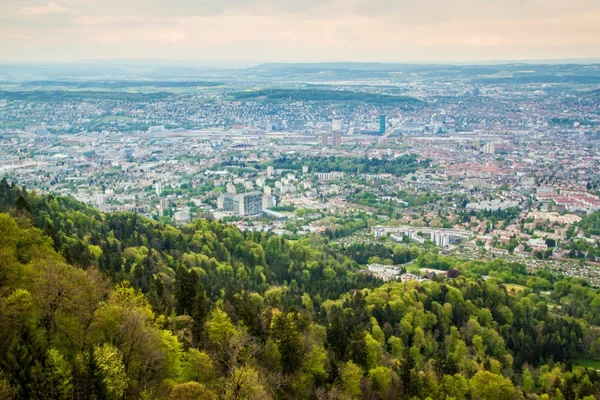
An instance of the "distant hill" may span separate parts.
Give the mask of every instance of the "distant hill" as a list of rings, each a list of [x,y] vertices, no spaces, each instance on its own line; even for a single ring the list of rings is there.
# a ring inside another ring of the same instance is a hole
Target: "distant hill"
[[[584,96],[589,97],[593,97],[600,98],[600,89],[596,89],[596,90],[589,91],[584,93]]]
[[[505,79],[534,70],[537,75],[545,75],[598,76],[600,64],[593,64],[591,60],[577,60],[567,64],[565,60],[528,62],[495,62],[466,64],[462,63],[396,63],[374,62],[325,62],[303,63],[264,63],[253,66],[246,62],[211,62],[176,60],[97,60],[91,61],[68,63],[0,63],[0,81],[63,80],[91,79],[96,80],[177,79],[224,79],[245,80],[254,78],[273,79],[309,80],[330,79],[349,80],[368,78],[383,79],[392,77],[397,73],[416,73],[423,76],[472,78],[501,78]]]
[[[29,91],[0,91],[0,99],[4,99],[12,101],[39,101],[48,102],[71,101],[99,100],[122,101],[155,101],[162,100],[173,95],[171,93],[162,91],[151,93],[132,93],[117,91],[95,91],[91,90],[79,91],[51,90],[31,90]]]
[[[327,62],[323,63],[264,63],[252,68],[253,69],[288,69],[292,68],[303,69],[317,69],[340,70],[382,70],[386,71],[412,69],[413,69],[422,65],[414,64],[392,63],[368,62]]]
[[[222,82],[212,81],[188,80],[150,80],[147,79],[143,80],[50,80],[30,81],[22,82],[19,86],[28,90],[33,89],[52,87],[60,87],[78,89],[90,89],[97,88],[115,90],[119,90],[133,88],[182,88],[209,87],[222,85]]]
[[[596,64],[575,64],[530,63],[450,64],[428,64],[388,63],[333,62],[329,63],[266,63],[244,70],[249,74],[264,77],[295,78],[303,78],[315,81],[322,80],[345,80],[374,78],[387,79],[393,78],[398,74],[417,74],[421,76],[451,79],[456,78],[462,78],[471,79],[473,84],[517,84],[540,83],[595,83],[600,82],[600,66]]]
[[[286,100],[295,101],[314,101],[333,102],[337,101],[356,102],[360,102],[383,105],[415,105],[423,103],[421,100],[407,96],[398,96],[368,93],[354,91],[336,90],[306,89],[297,90],[293,89],[267,89],[245,92],[235,92],[230,95],[239,100],[260,99],[268,101],[282,101]]]

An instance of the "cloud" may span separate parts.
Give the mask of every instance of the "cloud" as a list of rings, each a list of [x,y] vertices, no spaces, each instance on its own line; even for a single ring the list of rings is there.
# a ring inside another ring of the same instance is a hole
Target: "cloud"
[[[54,58],[152,58],[158,54],[165,58],[185,58],[265,60],[369,60],[380,61],[461,60],[580,57],[600,57],[600,2],[593,0],[392,0],[173,0],[55,0],[0,0],[0,57],[7,59],[27,59],[49,55]]]
[[[169,29],[162,31],[159,36],[159,39],[164,42],[179,42],[187,38],[187,34],[181,29]]]
[[[47,4],[35,6],[24,6],[19,9],[20,13],[27,15],[44,15],[54,13],[73,13],[75,12],[71,9],[54,2],[48,2]]]

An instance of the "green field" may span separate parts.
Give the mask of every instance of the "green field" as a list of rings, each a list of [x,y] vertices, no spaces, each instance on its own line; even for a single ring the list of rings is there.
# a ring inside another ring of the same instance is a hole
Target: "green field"
[[[600,370],[600,360],[589,359],[585,358],[579,358],[575,360],[574,359],[574,364],[577,365],[598,370]]]
[[[420,274],[420,268],[414,263],[408,263],[403,265],[402,265],[406,270],[409,273],[411,273],[419,276]]]
[[[507,291],[510,292],[514,290],[515,292],[519,292],[529,288],[526,287],[526,286],[515,284],[505,284]]]

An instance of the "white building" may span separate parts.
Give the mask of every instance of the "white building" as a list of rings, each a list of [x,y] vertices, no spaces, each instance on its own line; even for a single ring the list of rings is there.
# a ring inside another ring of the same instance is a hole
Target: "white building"
[[[450,241],[450,236],[448,233],[444,233],[439,231],[434,231],[430,233],[431,237],[431,241],[437,245],[439,247],[446,247],[449,245]]]
[[[320,180],[334,180],[343,179],[344,177],[344,172],[320,172],[315,174],[318,178]]]
[[[374,276],[385,281],[390,281],[388,280],[397,279],[401,275],[402,271],[400,267],[378,264],[370,264],[367,268]]]
[[[333,120],[331,125],[332,131],[336,132],[341,131],[342,127],[342,121],[338,119],[335,119]]]
[[[105,197],[103,193],[97,192],[95,194],[95,202],[97,207],[102,207],[105,203]]]
[[[184,207],[174,213],[174,221],[178,223],[186,223],[190,221],[190,211],[189,207]]]
[[[495,154],[495,146],[493,142],[490,142],[483,146],[482,151],[485,154]]]
[[[262,206],[263,210],[272,208],[274,205],[274,203],[273,196],[265,193],[262,197]]]

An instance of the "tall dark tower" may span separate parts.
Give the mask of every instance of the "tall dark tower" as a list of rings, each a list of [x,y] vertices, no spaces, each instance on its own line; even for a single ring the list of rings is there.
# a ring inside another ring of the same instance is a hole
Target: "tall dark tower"
[[[321,147],[323,148],[328,146],[328,135],[327,131],[323,131],[321,134]]]
[[[380,117],[380,122],[379,133],[384,134],[386,130],[386,116],[385,114],[381,114]]]

